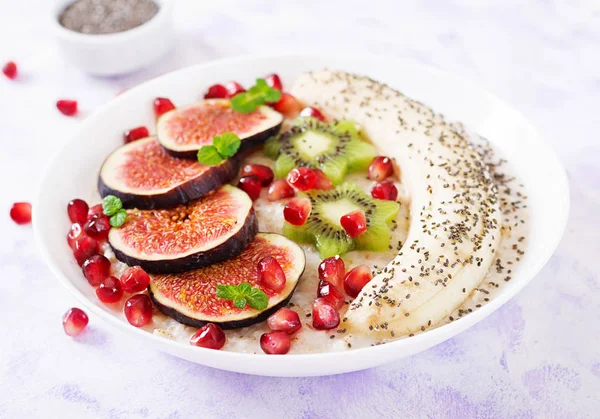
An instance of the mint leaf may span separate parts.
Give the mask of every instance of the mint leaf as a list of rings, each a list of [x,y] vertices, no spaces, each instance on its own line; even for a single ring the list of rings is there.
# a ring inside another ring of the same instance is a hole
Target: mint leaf
[[[217,285],[217,297],[233,301],[234,306],[241,309],[245,308],[246,304],[257,310],[263,310],[267,308],[268,304],[268,296],[262,291],[260,289],[251,287],[249,283],[242,283],[238,285],[227,285],[221,284]]]
[[[127,215],[127,211],[124,209],[119,209],[115,214],[110,217],[109,222],[112,227],[118,228],[122,226],[125,223]]]
[[[200,148],[197,154],[198,161],[202,164],[208,166],[214,166],[219,164],[225,159],[219,152],[215,146],[211,145],[207,145]]]
[[[220,284],[218,285],[217,286],[217,291],[216,293],[219,298],[234,300],[236,294],[235,291],[235,287],[230,285],[226,285]]]
[[[281,92],[269,86],[264,79],[258,78],[254,86],[250,87],[247,92],[240,93],[234,96],[230,101],[231,108],[237,112],[247,114],[252,112],[262,105],[279,101],[281,97]]]
[[[245,308],[247,301],[245,298],[241,297],[238,297],[233,300],[234,304],[236,307],[241,309]]]
[[[263,310],[267,308],[268,304],[268,297],[264,292],[257,288],[251,288],[250,293],[246,297],[249,305],[253,308],[257,310]]]
[[[234,133],[227,132],[219,136],[215,136],[213,139],[213,144],[216,149],[221,156],[225,158],[229,158],[235,155],[238,150],[240,146],[241,142],[240,138]]]
[[[104,214],[110,217],[118,212],[122,208],[122,204],[121,200],[117,197],[113,195],[108,195],[103,199],[102,206]]]

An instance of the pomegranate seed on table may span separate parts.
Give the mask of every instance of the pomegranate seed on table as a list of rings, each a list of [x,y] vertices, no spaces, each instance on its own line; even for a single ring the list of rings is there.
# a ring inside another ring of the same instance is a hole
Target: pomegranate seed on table
[[[82,266],[82,271],[85,277],[92,286],[99,286],[110,274],[111,263],[108,258],[100,254],[92,256],[85,261]]]
[[[17,76],[18,71],[17,68],[17,64],[12,61],[8,61],[3,67],[2,71],[6,77],[12,80],[14,80]]]
[[[230,98],[238,94],[239,93],[245,92],[246,90],[242,85],[234,81],[229,81],[224,86],[227,92],[226,98]]]
[[[318,286],[317,293],[317,297],[323,298],[337,310],[339,310],[343,307],[345,300],[343,293],[339,291],[339,289],[329,281],[320,280]]]
[[[69,233],[67,235],[67,241],[69,246],[74,250],[75,248],[75,244],[77,239],[83,235],[85,235],[82,225],[78,223],[73,223],[71,226]]]
[[[287,176],[287,180],[289,184],[299,190],[303,191],[307,191],[311,189],[315,186],[317,180],[317,176],[313,170],[309,168],[303,167],[295,168],[290,171]]]
[[[287,198],[294,197],[295,193],[294,189],[288,184],[286,180],[282,179],[278,179],[273,182],[269,187],[267,197],[269,201],[275,201]]]
[[[64,115],[67,116],[73,116],[77,113],[78,109],[78,102],[73,100],[59,100],[56,104],[57,109]]]
[[[320,110],[317,109],[313,107],[306,107],[300,112],[300,116],[303,117],[310,117],[315,118],[323,122],[327,122],[325,117]]]
[[[275,258],[268,256],[260,260],[257,267],[258,283],[262,286],[274,291],[278,292],[284,289],[286,282],[286,277],[282,268]]]
[[[256,176],[253,175],[249,176],[245,176],[239,179],[238,188],[239,188],[246,192],[251,199],[253,201],[259,198],[261,190],[261,180]]]
[[[80,334],[87,325],[89,321],[87,314],[82,310],[78,308],[70,308],[63,316],[62,322],[65,333],[69,336],[74,337]]]
[[[340,318],[338,313],[336,310],[326,299],[319,297],[313,302],[312,309],[312,313],[313,327],[318,330],[328,330],[334,328],[338,326],[340,322]]]
[[[291,119],[296,117],[301,111],[302,107],[296,98],[292,95],[287,93],[283,93],[279,101],[272,105],[274,109],[282,114],[286,117]]]
[[[393,182],[389,181],[384,181],[380,183],[377,183],[372,187],[370,192],[372,197],[378,199],[396,201],[398,195],[398,191],[396,187]]]
[[[371,281],[372,275],[370,267],[366,265],[359,265],[349,271],[346,275],[344,279],[344,290],[350,297],[355,298],[359,295],[360,292],[367,283]]]
[[[123,296],[124,292],[121,284],[118,278],[112,276],[108,276],[99,286],[96,290],[97,297],[104,303],[115,303],[121,300]]]
[[[72,223],[77,223],[84,224],[87,220],[89,208],[87,203],[83,200],[79,199],[74,199],[68,203],[67,210],[69,218]]]
[[[73,254],[79,266],[82,266],[85,261],[94,255],[99,254],[99,247],[98,242],[94,239],[82,233],[75,241],[73,249]]]
[[[135,293],[143,291],[147,288],[150,282],[150,278],[148,274],[139,266],[129,267],[120,277],[120,281],[125,292],[131,293]]]
[[[98,214],[103,214],[103,209],[102,204],[97,204],[89,208],[88,213],[87,219],[89,220],[94,216]]]
[[[316,174],[316,183],[315,181],[314,189],[323,190],[330,190],[334,187],[332,183],[325,173],[321,170],[317,168],[311,170]]]
[[[153,105],[155,115],[156,119],[165,113],[170,111],[176,108],[174,104],[167,98],[163,98],[159,97],[154,100]]]
[[[111,227],[108,217],[102,213],[103,214],[96,214],[90,217],[84,225],[84,230],[87,235],[97,240],[105,240],[108,236],[109,231]]]
[[[296,197],[288,201],[283,211],[284,219],[289,223],[296,226],[300,226],[304,224],[307,220],[310,214],[312,207],[311,201],[307,198],[303,197]]]
[[[346,274],[345,269],[345,264],[343,260],[340,256],[336,255],[337,256],[326,258],[320,263],[318,267],[318,275],[321,280],[330,282],[338,288],[342,290],[343,284],[343,280]]]
[[[129,130],[126,130],[123,135],[125,143],[129,143],[135,141],[139,139],[145,138],[149,136],[149,130],[144,126],[140,126]]]
[[[12,205],[10,212],[10,216],[13,221],[18,224],[27,224],[31,222],[31,216],[32,208],[30,203],[26,202],[17,202]]]
[[[124,314],[130,324],[136,327],[142,327],[148,324],[152,319],[152,303],[149,296],[145,294],[136,294],[127,300],[124,307]]]
[[[361,210],[357,210],[345,215],[340,218],[340,223],[348,235],[352,238],[356,238],[365,233],[367,229],[365,213]]]
[[[277,90],[282,91],[283,88],[282,83],[280,78],[277,74],[273,73],[268,75],[265,78],[266,83],[271,87]]]
[[[225,334],[221,328],[217,324],[209,323],[199,329],[190,339],[190,343],[191,345],[210,349],[214,349],[218,350],[222,348],[226,342],[226,338]]]
[[[220,84],[216,84],[211,86],[210,86],[207,90],[204,95],[204,99],[210,99],[227,98],[228,92],[228,90],[224,85]]]
[[[281,331],[276,331],[261,335],[260,340],[260,345],[262,350],[267,354],[274,354],[278,355],[285,354],[289,351],[291,343],[289,335],[285,332]]]
[[[373,160],[368,168],[368,177],[372,180],[379,181],[383,180],[388,177],[393,175],[394,171],[393,163],[390,158],[383,156],[376,156]]]
[[[275,313],[270,316],[267,320],[267,324],[269,328],[273,331],[281,331],[291,335],[292,334],[299,330],[302,326],[298,313],[286,307],[280,309]]]
[[[270,185],[274,178],[274,174],[271,168],[267,166],[259,164],[246,164],[242,169],[242,176],[248,176],[252,175],[257,177],[260,181],[262,186],[266,186]]]

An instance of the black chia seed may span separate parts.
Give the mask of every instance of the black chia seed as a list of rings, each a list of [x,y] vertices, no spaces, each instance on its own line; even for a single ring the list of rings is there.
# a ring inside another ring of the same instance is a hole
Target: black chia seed
[[[73,31],[85,34],[92,34],[96,35],[123,32],[132,29],[141,25],[153,18],[159,12],[159,7],[153,0],[77,0],[68,6],[60,15],[59,21],[62,26]]]

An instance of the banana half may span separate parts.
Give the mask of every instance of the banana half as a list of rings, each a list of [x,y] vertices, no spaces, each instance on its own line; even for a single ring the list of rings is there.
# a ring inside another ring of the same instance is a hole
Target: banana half
[[[454,130],[442,117],[420,103],[383,84],[368,78],[342,72],[320,71],[301,75],[290,92],[302,102],[324,109],[330,118],[354,120],[382,153],[394,158],[402,173],[402,179],[411,196],[409,233],[406,242],[394,259],[364,287],[360,295],[350,304],[340,328],[355,334],[387,339],[417,332],[435,325],[455,310],[484,279],[492,263],[501,238],[501,214],[497,189],[489,170],[481,156],[464,137]]]

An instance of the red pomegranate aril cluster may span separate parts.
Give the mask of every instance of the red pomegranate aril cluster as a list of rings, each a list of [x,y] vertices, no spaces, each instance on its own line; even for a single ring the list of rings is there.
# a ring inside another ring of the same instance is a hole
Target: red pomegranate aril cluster
[[[204,95],[204,99],[223,99],[230,98],[234,96],[239,93],[245,92],[246,90],[242,85],[234,81],[230,81],[225,84],[214,84],[208,88]]]
[[[224,346],[226,342],[226,338],[225,334],[221,328],[217,324],[209,323],[199,329],[190,339],[190,345],[211,349],[219,350]]]
[[[68,116],[73,116],[77,114],[78,110],[78,102],[74,100],[68,100],[64,99],[66,100],[61,100],[57,101],[56,106],[57,108],[63,115]]]
[[[312,313],[313,327],[318,330],[328,330],[337,327],[340,322],[340,317],[334,306],[329,303],[325,298],[319,297],[313,302],[312,309]]]
[[[102,204],[97,204],[89,208],[88,213],[88,219],[92,218],[92,216],[99,214],[103,214],[103,209]]]
[[[85,261],[82,266],[82,271],[85,277],[91,285],[95,287],[100,285],[110,274],[111,263],[110,263],[109,259],[102,255],[98,254],[92,256]]]
[[[358,237],[366,232],[367,229],[366,218],[364,211],[358,210],[342,216],[340,219],[340,223],[350,238],[354,238]]]
[[[343,307],[345,300],[343,293],[339,291],[339,289],[329,281],[320,280],[318,285],[317,296],[324,299],[333,306],[335,310],[339,310]]]
[[[267,199],[270,201],[277,201],[285,198],[289,198],[295,196],[295,192],[293,188],[289,185],[285,179],[278,179],[273,182],[270,186],[268,190]]]
[[[69,336],[74,337],[80,334],[84,330],[88,323],[89,319],[86,313],[82,310],[74,307],[68,310],[63,316],[62,322],[65,333]]]
[[[287,179],[288,183],[295,188],[301,191],[308,191],[314,188],[317,180],[317,177],[314,171],[309,168],[305,167],[293,168],[288,174]]]
[[[283,86],[280,78],[277,74],[273,73],[268,75],[265,78],[266,83],[271,87],[277,90],[281,91],[283,90]]]
[[[129,130],[126,130],[123,135],[125,143],[129,143],[149,136],[149,130],[144,126],[140,126]]]
[[[267,166],[259,164],[248,164],[243,167],[241,172],[243,176],[255,176],[260,180],[261,186],[268,186],[273,182],[274,174],[271,168]]]
[[[398,195],[398,191],[396,187],[393,182],[387,180],[380,183],[374,184],[370,192],[372,197],[378,199],[396,201]]]
[[[32,208],[30,203],[26,202],[17,202],[12,205],[10,212],[10,216],[13,221],[18,224],[27,224],[31,222],[31,216]]]
[[[82,225],[78,223],[73,223],[67,235],[67,241],[69,246],[73,251],[75,248],[75,244],[77,239],[83,235],[85,235]]]
[[[227,94],[226,98],[231,98],[237,94],[245,92],[247,90],[239,83],[234,81],[230,81],[225,84],[225,89],[226,87]]]
[[[310,199],[303,197],[295,197],[288,201],[283,210],[284,219],[289,223],[296,226],[300,226],[304,224],[307,220],[309,216],[312,209],[312,205]]]
[[[163,98],[159,97],[154,100],[153,105],[155,116],[157,118],[161,116],[165,113],[170,111],[176,108],[174,104],[172,103],[170,99],[166,98]]]
[[[120,277],[120,281],[124,291],[128,293],[137,293],[145,290],[149,286],[150,282],[150,278],[148,274],[139,266],[129,267]]]
[[[377,181],[381,181],[393,175],[394,171],[393,163],[390,158],[383,156],[376,156],[373,160],[368,169],[368,177],[372,180]]]
[[[344,279],[344,289],[347,295],[353,298],[356,298],[367,283],[371,281],[372,275],[370,267],[366,265],[358,265],[347,273]]]
[[[286,332],[280,331],[275,331],[261,335],[260,340],[260,345],[262,350],[267,354],[277,355],[286,354],[289,350],[291,345],[291,341],[289,336]]]
[[[240,179],[238,183],[238,187],[248,194],[252,201],[254,201],[260,197],[261,187],[261,180],[256,176],[253,175],[249,176],[244,176]]]
[[[291,119],[296,117],[301,113],[302,106],[299,102],[293,95],[286,93],[282,93],[280,100],[276,103],[272,105],[274,109],[282,114],[286,117]]]
[[[89,208],[87,203],[83,200],[79,199],[73,199],[68,203],[67,208],[67,212],[70,219],[72,223],[76,223],[83,224],[87,221]]]
[[[110,224],[109,219],[105,214],[101,213],[93,214],[84,225],[84,230],[87,235],[97,240],[106,240],[108,236],[111,227]]]
[[[151,322],[153,309],[152,308],[152,303],[149,296],[145,294],[136,294],[128,299],[125,303],[124,312],[126,318],[130,324],[136,327],[142,327]]]
[[[8,78],[12,80],[14,80],[17,76],[18,71],[17,66],[13,61],[8,61],[3,67],[2,71],[4,75]]]
[[[267,324],[269,328],[273,331],[281,331],[291,335],[299,330],[302,326],[302,324],[298,313],[286,307],[280,309],[275,313],[270,316],[267,320]]]
[[[98,242],[94,239],[86,235],[82,234],[75,241],[73,248],[73,254],[79,266],[82,266],[85,261],[94,255],[99,254],[99,247]]]
[[[286,280],[285,274],[282,268],[275,258],[268,256],[260,260],[257,267],[258,283],[262,286],[275,292],[279,292],[285,288]]]
[[[97,297],[104,303],[112,304],[120,301],[123,296],[124,292],[121,284],[118,278],[112,276],[108,276],[99,286],[96,290]]]
[[[314,107],[306,107],[300,112],[300,116],[303,117],[310,117],[315,118],[323,122],[327,122],[325,117],[322,113],[321,111]]]
[[[343,284],[343,280],[345,276],[345,264],[342,258],[337,255],[336,256],[327,258],[320,263],[318,267],[318,275],[321,280],[330,282],[338,288],[342,290]]]
[[[331,181],[323,171],[317,168],[311,170],[316,174],[316,179],[315,184],[313,188],[319,190],[330,190],[334,188],[334,187]]]

